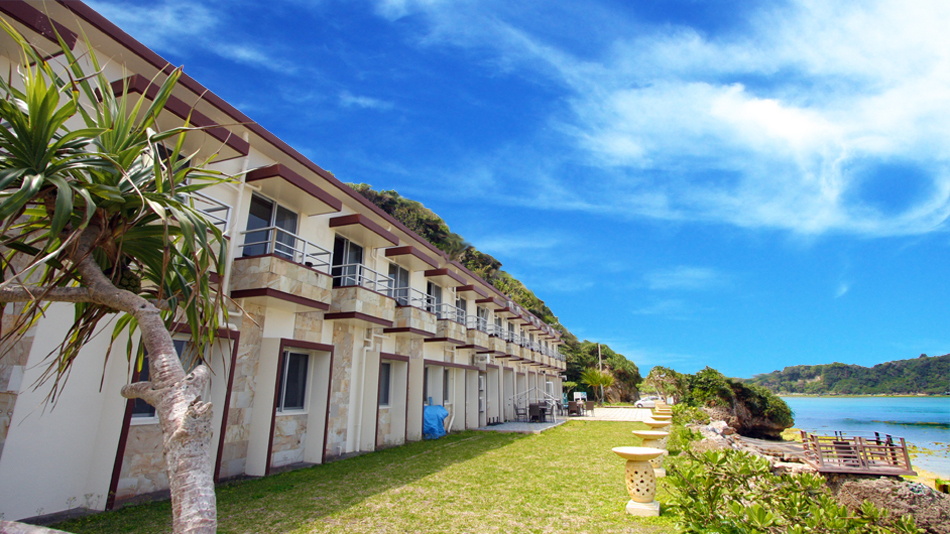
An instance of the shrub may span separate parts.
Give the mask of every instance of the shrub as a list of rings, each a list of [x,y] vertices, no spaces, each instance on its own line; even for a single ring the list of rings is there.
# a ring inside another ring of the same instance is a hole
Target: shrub
[[[672,493],[670,504],[679,515],[678,526],[682,532],[693,533],[707,532],[730,533],[830,533],[834,532],[875,533],[895,532],[919,534],[912,516],[901,516],[889,528],[882,525],[889,514],[865,501],[858,513],[853,515],[843,506],[836,502],[820,476],[812,474],[772,474],[768,460],[746,453],[728,449],[698,453],[688,452],[668,464],[668,480]]]
[[[671,455],[675,455],[689,449],[689,443],[700,440],[704,438],[700,433],[692,430],[687,427],[678,425],[674,425],[667,440],[667,449]]]
[[[691,424],[702,425],[709,424],[710,418],[706,412],[699,408],[690,406],[683,404],[677,404],[671,407],[673,416],[672,421],[674,425],[686,425]]]

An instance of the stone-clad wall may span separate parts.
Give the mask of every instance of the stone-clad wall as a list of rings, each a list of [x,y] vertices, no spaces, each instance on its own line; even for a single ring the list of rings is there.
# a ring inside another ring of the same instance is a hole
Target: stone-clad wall
[[[436,322],[437,322],[435,314],[431,313],[419,308],[410,306],[398,306],[395,310],[395,322],[394,326],[397,328],[413,328],[420,329],[435,334],[437,329]]]
[[[269,288],[323,303],[330,303],[332,281],[331,277],[307,267],[273,256],[260,256],[248,258],[237,258],[233,264],[231,278],[231,290]]]
[[[169,488],[163,453],[163,439],[161,427],[157,422],[152,424],[139,424],[130,426],[120,472],[120,476],[115,495],[116,501]]]
[[[467,338],[466,328],[461,324],[448,319],[442,319],[437,321],[437,337],[445,337],[464,342]]]
[[[35,329],[31,329],[12,346],[7,353],[0,352],[0,407],[0,457],[2,457],[3,449],[12,419],[17,397],[22,385],[22,380],[34,339]],[[2,315],[2,326],[3,332],[7,332],[14,328],[18,315],[24,308],[24,304],[7,304],[8,307]],[[1,347],[4,351],[8,347]]]
[[[333,288],[332,293],[331,312],[358,312],[389,321],[393,321],[395,316],[395,300],[381,294],[356,286]]]
[[[303,462],[304,448],[307,435],[307,422],[308,416],[304,414],[294,414],[292,415],[278,415],[275,419],[275,427],[272,447],[271,466],[278,467]]]
[[[346,450],[346,433],[349,411],[350,384],[353,379],[352,372],[352,364],[355,350],[362,347],[362,339],[356,336],[361,333],[363,329],[342,321],[336,321],[333,328],[333,338],[334,352],[330,398],[328,413],[327,434],[325,455],[327,459],[338,457]]]
[[[245,469],[251,419],[251,407],[254,400],[256,386],[255,382],[259,361],[265,312],[262,306],[244,303],[244,311],[248,314],[241,323],[240,332],[240,342],[235,367],[232,371],[234,375],[233,385],[229,401],[230,405],[224,446],[221,459],[220,478],[226,478],[245,474]],[[241,313],[232,313],[232,317],[239,317]]]
[[[388,406],[381,406],[378,410],[378,419],[377,423],[378,427],[376,445],[378,447],[395,444],[391,436],[392,429],[391,408]],[[398,402],[394,400],[390,402]]]

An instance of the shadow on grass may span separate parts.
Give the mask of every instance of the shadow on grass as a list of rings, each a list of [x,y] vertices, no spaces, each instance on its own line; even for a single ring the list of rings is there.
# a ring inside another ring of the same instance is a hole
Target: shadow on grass
[[[473,459],[490,451],[505,447],[525,437],[518,434],[466,431],[447,435],[441,439],[411,443],[339,461],[257,479],[221,484],[216,489],[219,527],[218,532],[277,532],[298,529],[321,518],[349,508],[374,495],[386,492],[438,472],[455,464]],[[140,532],[145,533],[171,532],[171,506],[169,500],[127,507],[114,511],[71,520],[52,526],[69,532],[86,533]]]

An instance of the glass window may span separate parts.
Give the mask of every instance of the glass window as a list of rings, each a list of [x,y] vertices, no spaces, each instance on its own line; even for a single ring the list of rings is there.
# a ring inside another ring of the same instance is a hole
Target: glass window
[[[186,373],[194,369],[200,361],[191,343],[186,340],[177,339],[173,339],[174,346],[177,354],[181,360]],[[156,408],[142,399],[134,399],[132,418],[152,418],[156,417]],[[138,377],[136,381],[141,382],[150,381],[149,357],[146,351]]]
[[[410,294],[409,271],[394,263],[390,263],[388,274],[392,280],[391,283],[392,297],[402,306],[410,305]]]
[[[426,309],[431,312],[436,313],[441,309],[442,297],[442,288],[432,282],[427,282],[427,293],[429,297],[429,303]]]
[[[443,405],[451,403],[450,394],[450,370],[444,367],[443,372]]]
[[[332,261],[333,267],[331,273],[333,277],[333,287],[339,287],[360,285],[363,257],[363,247],[354,243],[339,235],[335,237]]]
[[[281,377],[278,395],[277,411],[298,410],[303,410],[305,406],[305,400],[309,354],[303,353],[286,352],[282,355],[281,370]]]
[[[466,299],[462,298],[457,298],[456,301],[456,316],[457,314],[456,321],[464,325],[466,323],[467,307],[467,303]]]
[[[391,363],[387,362],[380,363],[379,382],[379,392],[378,397],[380,406],[389,406],[390,402],[391,376]]]
[[[293,260],[296,239],[295,235],[297,230],[297,214],[282,206],[278,205],[271,200],[256,195],[252,195],[244,243],[243,256],[254,256],[272,253]],[[276,231],[262,229],[276,227],[285,231],[277,231],[275,236],[271,233]],[[271,250],[271,243],[273,239],[273,250]]]

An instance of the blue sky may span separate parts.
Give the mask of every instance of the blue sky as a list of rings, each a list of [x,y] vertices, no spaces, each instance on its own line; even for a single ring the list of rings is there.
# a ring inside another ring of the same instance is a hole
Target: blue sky
[[[503,1],[433,0],[217,2],[190,1],[96,2],[90,5],[342,180],[368,183],[423,202],[478,248],[492,254],[540,296],[579,338],[605,342],[646,370],[657,364],[691,373],[707,365],[744,378],[790,365],[841,362],[865,365],[950,352],[950,32],[950,4],[943,2]]]

